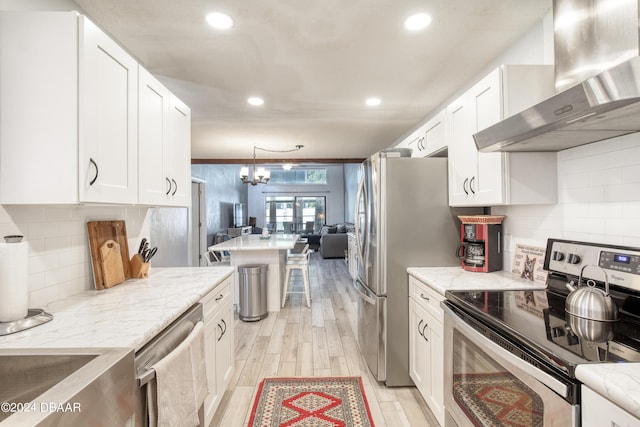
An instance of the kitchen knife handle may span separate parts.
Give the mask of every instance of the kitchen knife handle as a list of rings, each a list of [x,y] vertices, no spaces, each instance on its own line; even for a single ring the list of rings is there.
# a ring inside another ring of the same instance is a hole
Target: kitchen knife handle
[[[90,159],[90,164],[93,164],[95,168],[95,175],[91,181],[90,180],[89,186],[92,186],[96,181],[98,177],[99,173],[99,171],[97,163],[91,158]]]

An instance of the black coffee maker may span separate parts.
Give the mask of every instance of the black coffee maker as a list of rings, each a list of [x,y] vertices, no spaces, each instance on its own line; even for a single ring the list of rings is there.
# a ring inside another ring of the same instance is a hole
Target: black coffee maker
[[[505,216],[481,215],[475,216],[459,216],[462,222],[461,227],[461,244],[458,246],[457,255],[460,259],[462,268],[468,271],[481,272],[489,272],[502,270],[503,266],[502,233],[502,220]]]

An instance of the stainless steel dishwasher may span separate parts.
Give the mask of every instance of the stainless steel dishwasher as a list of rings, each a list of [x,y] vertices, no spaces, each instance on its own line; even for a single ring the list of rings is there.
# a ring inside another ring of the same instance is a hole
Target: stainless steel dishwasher
[[[135,354],[136,394],[135,426],[144,427],[148,426],[147,395],[147,385],[155,376],[155,372],[152,367],[156,363],[162,359],[178,346],[181,342],[185,340],[198,322],[203,320],[203,312],[202,305],[198,303],[191,308],[168,326],[146,344]],[[204,415],[203,407],[201,407],[198,414],[200,421],[200,425],[203,425]]]

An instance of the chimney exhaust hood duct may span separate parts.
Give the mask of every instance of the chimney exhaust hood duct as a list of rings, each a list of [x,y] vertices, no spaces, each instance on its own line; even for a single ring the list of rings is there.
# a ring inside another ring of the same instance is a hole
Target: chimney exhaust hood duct
[[[554,26],[555,74],[557,94],[474,135],[477,148],[482,152],[502,151],[507,152],[557,151],[640,131],[640,64],[638,0],[554,0],[553,6]]]

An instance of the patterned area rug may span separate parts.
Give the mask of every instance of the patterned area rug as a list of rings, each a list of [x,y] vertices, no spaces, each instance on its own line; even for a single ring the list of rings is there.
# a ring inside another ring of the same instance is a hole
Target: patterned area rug
[[[374,426],[362,385],[361,377],[319,377],[317,378],[265,378],[260,385],[255,400],[248,426],[253,427],[315,427],[332,426],[336,427],[367,426]]]
[[[525,384],[507,372],[483,374],[454,374],[453,395],[455,400],[465,412],[475,426],[484,426],[491,427],[499,425],[517,427],[535,427],[543,425],[543,413],[544,405],[540,397]]]

